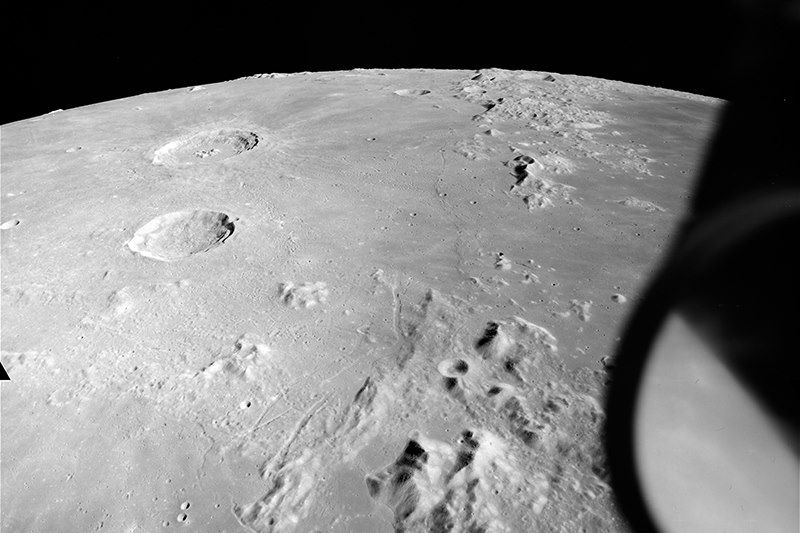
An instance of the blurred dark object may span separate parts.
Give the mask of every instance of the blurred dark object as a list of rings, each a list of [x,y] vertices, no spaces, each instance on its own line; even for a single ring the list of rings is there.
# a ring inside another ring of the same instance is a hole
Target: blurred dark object
[[[793,452],[798,455],[799,364],[800,254],[797,249],[800,242],[800,127],[798,70],[800,45],[800,2],[748,1],[733,3],[741,39],[730,58],[720,58],[735,69],[730,77],[736,84],[708,151],[689,213],[659,270],[632,314],[616,356],[607,405],[606,445],[612,482],[621,509],[636,532],[660,530],[649,507],[636,461],[635,416],[647,360],[668,316],[680,313],[776,422]]]

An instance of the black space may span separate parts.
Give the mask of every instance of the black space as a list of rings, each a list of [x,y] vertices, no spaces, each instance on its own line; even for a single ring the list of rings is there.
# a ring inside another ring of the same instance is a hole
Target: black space
[[[361,68],[509,68],[580,74],[668,88],[725,98],[730,94],[732,66],[730,56],[743,24],[726,1],[612,2],[577,3],[554,0],[548,2],[486,3],[481,7],[468,7],[468,3],[454,3],[445,8],[432,3],[373,3],[373,7],[347,7],[329,3],[324,7],[266,2],[259,9],[246,3],[205,3],[149,5],[137,3],[91,6],[74,3],[51,7],[30,3],[4,10],[2,20],[4,100],[1,123],[39,115],[60,108],[65,109],[153,91],[228,80],[255,73],[311,71]]]

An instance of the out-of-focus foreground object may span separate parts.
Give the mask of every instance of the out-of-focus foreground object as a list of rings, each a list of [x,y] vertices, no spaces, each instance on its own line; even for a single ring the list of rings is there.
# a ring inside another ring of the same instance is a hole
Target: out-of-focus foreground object
[[[734,51],[738,82],[735,96],[727,106],[698,182],[692,209],[661,268],[629,322],[618,352],[609,395],[606,439],[612,483],[624,513],[636,531],[799,531],[798,411],[800,407],[797,334],[800,219],[800,166],[797,159],[799,114],[798,109],[797,53],[800,48],[800,2],[744,2],[735,5],[742,34],[741,46]]]

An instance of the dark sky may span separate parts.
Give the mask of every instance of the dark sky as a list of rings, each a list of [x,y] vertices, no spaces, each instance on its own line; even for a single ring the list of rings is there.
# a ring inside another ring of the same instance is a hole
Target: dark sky
[[[48,112],[159,90],[227,80],[255,73],[350,69],[356,67],[499,68],[524,69],[580,74],[677,89],[725,98],[729,91],[730,54],[741,24],[723,1],[626,2],[598,1],[585,4],[555,0],[546,3],[532,1],[520,3],[487,2],[470,8],[465,1],[443,8],[432,2],[372,2],[373,8],[341,6],[331,2],[320,8],[308,3],[242,2],[189,3],[177,7],[165,1],[161,5],[104,3],[106,7],[90,7],[73,2],[57,8],[31,2],[4,9],[2,20],[3,104],[2,124]]]

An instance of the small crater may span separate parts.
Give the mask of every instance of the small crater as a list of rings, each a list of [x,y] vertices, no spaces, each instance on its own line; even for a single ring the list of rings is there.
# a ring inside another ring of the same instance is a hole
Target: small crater
[[[151,162],[155,165],[161,165],[174,167],[187,166],[199,163],[206,159],[218,161],[227,159],[253,149],[258,145],[260,138],[256,133],[250,131],[235,129],[220,129],[203,131],[190,136],[174,140],[157,149]]]
[[[5,230],[13,228],[20,224],[20,220],[16,219],[12,219],[0,224],[0,230]]]
[[[438,372],[443,376],[448,377],[464,376],[469,370],[469,364],[462,359],[446,359],[439,363],[437,367]]]
[[[401,89],[394,91],[394,95],[405,96],[421,96],[426,95],[431,93],[431,91],[426,89]]]
[[[180,507],[182,511],[183,510],[187,510],[190,506],[191,505],[190,502],[186,501],[187,502],[183,502]]]
[[[524,284],[539,283],[540,283],[538,276],[530,272],[526,272],[523,274],[523,278],[521,282]]]
[[[200,253],[206,252],[222,244],[234,231],[234,224],[225,213],[203,210],[168,213],[155,218],[140,228],[128,243],[128,247],[134,252],[146,257],[162,261],[176,261]]]
[[[186,513],[182,513],[177,516],[177,521],[180,522],[186,522],[188,518],[188,516]]]

